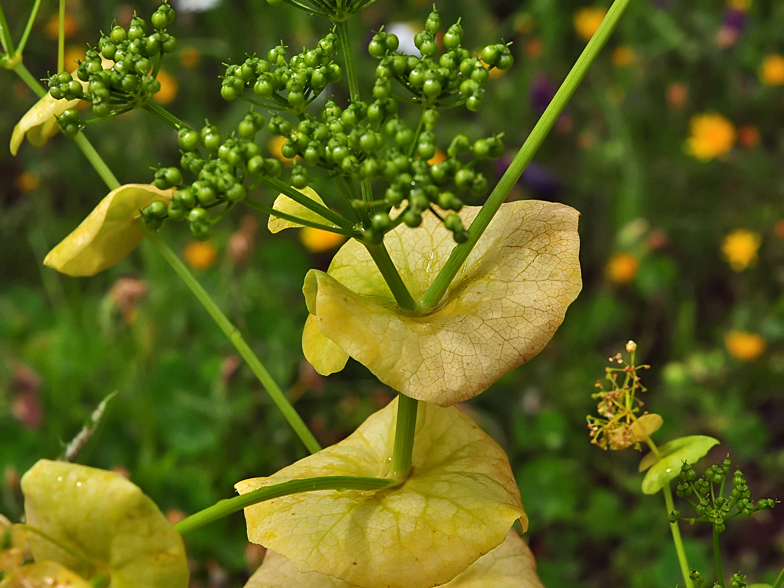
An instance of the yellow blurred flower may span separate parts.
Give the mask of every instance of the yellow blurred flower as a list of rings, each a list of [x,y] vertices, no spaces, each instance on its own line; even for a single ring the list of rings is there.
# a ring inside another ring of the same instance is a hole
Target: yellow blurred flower
[[[744,229],[737,229],[724,238],[721,248],[724,255],[733,271],[739,272],[745,270],[751,263],[756,262],[761,241],[761,235]]]
[[[603,19],[606,14],[606,10],[602,8],[587,7],[581,9],[575,13],[574,20],[574,26],[578,36],[585,41],[589,41],[599,27]]]
[[[687,152],[701,161],[707,161],[725,154],[731,150],[736,140],[737,135],[734,124],[720,114],[705,114],[692,117],[690,123],[690,130],[691,134],[686,143]]]
[[[727,0],[727,6],[731,9],[746,12],[751,6],[753,0]]]
[[[634,63],[636,59],[636,55],[633,49],[627,46],[619,46],[613,51],[612,60],[613,65],[619,68],[624,68],[628,67]]]
[[[345,236],[327,231],[310,227],[304,227],[300,232],[300,239],[304,246],[312,253],[320,253],[334,249],[340,245],[346,240]]]
[[[212,266],[217,260],[217,253],[213,244],[209,242],[195,241],[189,241],[185,248],[183,255],[186,263],[191,267],[198,270],[203,270]]]
[[[777,54],[773,54],[765,57],[761,65],[759,73],[760,80],[765,84],[771,86],[779,86],[784,85],[784,56]]]
[[[765,351],[767,344],[764,338],[755,333],[734,330],[730,330],[725,336],[725,346],[729,354],[736,359],[749,362],[757,359]]]
[[[161,68],[156,79],[161,83],[161,90],[153,96],[154,100],[159,103],[164,105],[169,103],[175,99],[178,89],[178,82],[173,76]]]
[[[75,67],[78,61],[83,61],[86,55],[86,46],[78,45],[70,45],[65,48],[64,59],[64,64],[66,69],[70,70]]]
[[[630,253],[616,253],[609,261],[605,269],[605,274],[610,281],[619,284],[625,284],[633,280],[637,273],[639,268],[639,261],[637,257]]]

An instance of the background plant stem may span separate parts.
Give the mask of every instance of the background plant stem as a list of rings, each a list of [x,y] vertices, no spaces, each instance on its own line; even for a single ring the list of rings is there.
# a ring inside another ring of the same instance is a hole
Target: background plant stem
[[[713,544],[715,567],[718,585],[725,588],[725,582],[722,568],[720,547],[719,540],[719,533],[715,525],[713,525]]]
[[[312,434],[259,359],[245,341],[239,331],[228,319],[218,307],[206,291],[177,256],[157,233],[145,229],[145,233],[148,239],[185,283],[232,343],[270,395],[272,399],[296,433],[310,452],[314,453],[321,450],[321,446]]]
[[[342,476],[326,476],[295,480],[261,488],[243,495],[220,501],[214,505],[196,513],[177,523],[174,527],[180,534],[185,534],[195,529],[252,505],[271,499],[294,494],[322,490],[373,490],[385,488],[392,484],[392,480],[377,478]]]
[[[485,230],[545,139],[617,24],[630,0],[615,0],[601,24],[572,68],[551,102],[512,162],[493,190],[477,216],[468,229],[469,237],[468,242],[456,246],[445,264],[419,302],[425,310],[436,308],[452,281]]]

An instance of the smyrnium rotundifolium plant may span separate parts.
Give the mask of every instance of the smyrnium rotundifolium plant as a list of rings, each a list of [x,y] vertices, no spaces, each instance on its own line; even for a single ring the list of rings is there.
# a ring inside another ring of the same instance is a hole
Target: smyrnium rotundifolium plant
[[[133,485],[82,466],[41,462],[26,475],[23,487],[29,509],[26,531],[38,536],[35,569],[20,565],[9,571],[22,584],[42,575],[57,580],[71,572],[97,586],[124,586],[123,570],[132,569],[150,586],[187,582],[176,532],[182,534],[244,508],[249,539],[279,552],[264,565],[271,580],[252,579],[248,586],[287,577],[302,585],[298,573],[311,572],[325,586],[428,588],[434,585],[539,587],[532,557],[511,527],[517,521],[524,533],[528,522],[506,454],[472,420],[452,405],[481,393],[507,372],[535,356],[548,343],[580,289],[578,212],[562,204],[534,201],[504,202],[630,1],[618,0],[499,183],[493,188],[477,163],[504,155],[503,134],[445,136],[438,126],[445,107],[478,111],[487,101],[492,69],[507,70],[514,62],[509,44],[497,39],[476,53],[464,46],[462,21],[444,25],[435,6],[414,40],[420,56],[401,55],[397,37],[382,28],[374,32],[367,49],[376,62],[371,96],[361,96],[347,20],[373,0],[276,0],[332,21],[318,44],[295,53],[283,44],[227,65],[218,89],[225,101],[245,100],[248,110],[234,129],[222,129],[210,122],[188,124],[150,99],[161,89],[157,78],[165,55],[176,50],[175,10],[164,1],[148,21],[136,13],[127,28],[115,22],[72,72],[49,75],[49,94],[19,123],[11,143],[15,152],[25,134],[37,145],[52,135],[53,120],[67,138],[73,136],[111,191],[85,221],[50,252],[44,263],[68,275],[92,275],[124,259],[145,235],[196,296],[252,369],[312,455],[268,476],[238,482],[239,496],[222,501],[170,527]],[[270,232],[308,226],[349,237],[327,272],[309,271],[302,289],[309,314],[303,333],[304,355],[323,375],[339,371],[352,356],[400,395],[340,443],[323,450],[255,353],[157,232],[173,222],[186,221],[194,237],[207,240],[218,222],[242,205],[268,215]],[[158,167],[147,184],[120,184],[83,135],[81,130],[134,109],[142,109],[169,126],[180,147],[180,165]],[[17,57],[11,39],[1,36],[12,68],[36,90],[40,89]],[[137,521],[139,508],[152,518],[142,529],[112,524],[118,514]],[[294,163],[287,169],[265,148],[267,136],[282,138],[280,154]],[[91,510],[104,489],[118,502]],[[467,196],[487,198],[483,206],[464,206]],[[156,576],[157,565],[171,557],[171,565]],[[46,481],[63,491],[40,492]],[[135,548],[161,544],[158,552]],[[346,84],[347,98],[335,89]],[[122,541],[108,537],[119,529]]]

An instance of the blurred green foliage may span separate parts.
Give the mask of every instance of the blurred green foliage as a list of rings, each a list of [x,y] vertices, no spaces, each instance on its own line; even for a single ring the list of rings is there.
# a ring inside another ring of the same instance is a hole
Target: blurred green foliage
[[[756,496],[784,497],[784,178],[784,87],[764,83],[759,73],[767,56],[784,54],[784,4],[770,0],[743,2],[636,0],[516,191],[514,196],[559,200],[582,211],[584,289],[553,341],[539,357],[505,377],[466,407],[509,453],[532,524],[528,537],[547,586],[672,588],[679,578],[661,498],[640,496],[639,454],[603,452],[589,443],[584,416],[594,411],[590,395],[607,362],[631,337],[639,343],[638,357],[652,366],[644,375],[646,408],[665,417],[660,439],[705,433],[723,440],[708,456],[714,463],[729,452],[745,473]],[[68,279],[40,266],[41,259],[107,192],[71,141],[58,137],[40,150],[24,144],[17,159],[0,152],[0,435],[0,510],[15,517],[22,511],[17,477],[40,457],[55,457],[106,393],[121,391],[79,461],[95,466],[123,468],[162,508],[191,513],[231,494],[235,481],[272,472],[306,453],[229,344],[160,258],[144,245],[120,265],[90,280]],[[340,375],[320,379],[303,361],[299,343],[306,310],[299,292],[307,269],[327,266],[330,253],[310,254],[292,233],[273,237],[237,213],[212,239],[218,262],[197,275],[253,345],[324,445],[341,439],[392,395],[355,361]],[[585,2],[456,0],[438,6],[445,24],[463,16],[468,42],[479,48],[501,36],[514,42],[515,67],[498,79],[480,115],[452,111],[443,117],[448,127],[476,137],[503,130],[512,156],[585,44],[575,32],[574,18]],[[221,66],[285,41],[291,48],[314,43],[328,27],[289,8],[270,9],[262,0],[224,0],[211,10],[185,13],[182,0],[176,30],[181,49],[163,66],[179,83],[169,109],[194,125],[206,118],[224,129],[236,124],[247,107],[219,98]],[[176,134],[141,111],[87,129],[87,134],[122,182],[150,182],[152,166],[177,162]],[[771,582],[782,562],[784,507],[759,518],[727,524],[725,571],[743,570],[751,580]],[[253,565],[239,514],[193,534],[188,541],[200,578],[218,587],[225,568],[234,586]],[[70,47],[92,45],[113,20],[151,12],[156,2],[69,1]],[[720,113],[738,132],[734,147],[722,157],[702,162],[685,150],[693,116]],[[352,28],[360,48],[382,24],[424,19],[430,3],[378,0]],[[57,3],[44,2],[24,63],[40,79],[56,67],[56,44],[50,31]],[[16,122],[36,99],[11,72],[0,72],[0,137],[7,141]],[[758,260],[735,272],[721,253],[724,236],[741,227],[761,238]],[[691,565],[709,571],[709,540],[701,529],[684,529]],[[142,279],[146,293],[128,305],[116,288],[120,278]],[[6,16],[17,39],[26,19],[27,3],[5,2]],[[182,252],[190,239],[182,226],[165,228],[164,237]],[[745,346],[745,361],[729,343],[733,331],[761,336]],[[371,75],[375,62],[362,52],[359,74]],[[238,234],[246,236],[246,259],[238,260]]]

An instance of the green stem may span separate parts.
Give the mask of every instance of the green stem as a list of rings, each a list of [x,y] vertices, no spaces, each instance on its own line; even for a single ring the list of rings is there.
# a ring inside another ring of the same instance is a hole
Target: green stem
[[[714,523],[713,528],[713,545],[715,566],[718,584],[721,588],[725,588],[725,582],[722,568],[720,547],[719,542],[719,533]]]
[[[350,37],[348,31],[348,21],[335,23],[337,34],[341,44],[341,49],[344,57],[346,76],[349,87],[349,94],[351,102],[356,102],[361,99],[358,81]]]
[[[342,228],[325,225],[282,212],[246,197],[240,202],[243,204],[268,215],[276,217],[309,227],[342,235],[353,238],[361,238],[362,234],[357,231],[342,229]]]
[[[15,57],[16,53],[4,13],[1,3],[0,6],[0,44],[2,44],[2,48],[9,58]]]
[[[490,195],[468,230],[469,238],[467,242],[456,246],[445,264],[431,285],[421,298],[420,303],[425,310],[431,310],[438,305],[452,281],[472,250],[552,128],[593,62],[603,47],[631,0],[615,0],[597,31],[591,39],[571,70],[551,102],[514,159]]]
[[[402,394],[398,394],[397,416],[392,464],[392,475],[395,480],[400,481],[405,479],[410,475],[412,464],[412,457],[417,419],[418,401]]]
[[[670,527],[678,558],[681,570],[684,580],[686,588],[695,588],[689,574],[689,567],[682,540],[677,522],[670,523]],[[667,512],[668,520],[670,514],[674,509],[673,497],[669,483],[663,486],[663,490]]]
[[[24,83],[28,85],[39,98],[44,97],[47,93],[46,89],[39,82],[20,61],[13,67],[13,71],[21,78]]]
[[[36,0],[32,10],[24,31],[17,48],[16,49],[16,54],[22,54],[26,45],[28,39],[38,11],[42,0]]]
[[[320,451],[321,447],[277,384],[256,355],[245,341],[236,327],[229,321],[210,296],[182,262],[157,233],[145,229],[147,238],[185,283],[231,342],[265,388],[283,415],[307,448],[312,453]]]
[[[89,141],[80,131],[74,139],[77,145],[109,188],[113,190],[120,187],[120,183]]]
[[[304,194],[278,179],[264,176],[263,182],[287,196],[296,202],[309,209],[337,226],[349,231],[353,231],[353,224],[339,214],[313,200]]]
[[[158,104],[153,100],[149,100],[144,104],[143,109],[156,116],[166,123],[173,127],[176,131],[182,128],[193,129],[191,126],[187,124]]]
[[[773,588],[782,588],[783,585],[784,587],[784,568],[783,568],[777,578],[773,586]]]
[[[389,254],[383,242],[379,244],[371,244],[363,243],[375,263],[390,289],[400,309],[409,312],[417,312],[417,306],[416,302],[411,295],[389,255]]]
[[[194,514],[179,522],[173,527],[181,534],[185,534],[195,529],[252,505],[271,499],[294,494],[323,490],[376,490],[390,486],[393,482],[387,479],[362,477],[340,476],[326,476],[295,480],[261,488],[240,496],[222,500],[210,507]]]
[[[65,51],[64,47],[65,41],[65,0],[59,0],[59,14],[58,37],[58,72],[64,71],[64,61]]]

